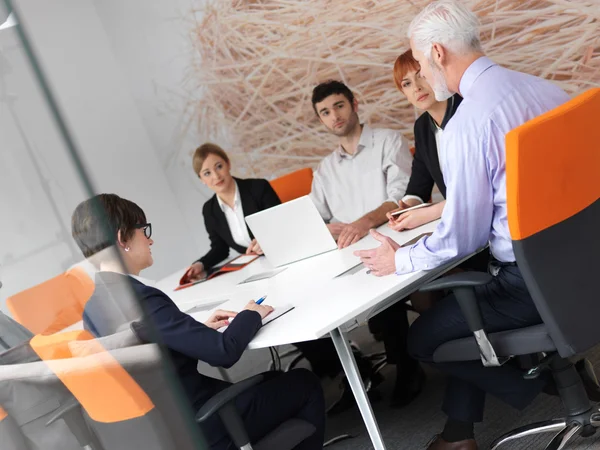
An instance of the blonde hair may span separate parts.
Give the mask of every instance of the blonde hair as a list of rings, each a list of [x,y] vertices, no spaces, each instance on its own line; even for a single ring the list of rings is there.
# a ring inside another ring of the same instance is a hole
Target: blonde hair
[[[205,143],[198,147],[195,151],[193,157],[192,163],[194,171],[198,175],[202,168],[203,163],[209,155],[213,154],[222,158],[225,162],[229,164],[230,162],[229,158],[224,150],[219,146],[213,143]]]

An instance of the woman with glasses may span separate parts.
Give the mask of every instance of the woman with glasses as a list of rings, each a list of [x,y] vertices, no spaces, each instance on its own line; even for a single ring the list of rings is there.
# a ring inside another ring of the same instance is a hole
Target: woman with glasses
[[[207,271],[227,258],[232,248],[240,253],[250,253],[263,254],[260,246],[246,225],[244,217],[280,204],[280,200],[268,181],[263,179],[244,179],[234,178],[231,174],[231,163],[225,151],[217,145],[210,143],[205,143],[196,150],[193,157],[193,169],[203,183],[216,194],[204,204],[203,211],[204,222],[210,239],[211,247],[208,253],[190,266],[182,281],[187,282],[196,280],[204,277]]]
[[[97,337],[114,334],[121,326],[137,320],[136,333],[143,342],[156,342],[155,338],[168,348],[171,359],[192,407],[196,411],[216,393],[228,387],[230,383],[200,374],[197,370],[198,360],[203,361],[215,367],[229,368],[238,361],[250,341],[262,326],[262,319],[272,311],[271,307],[250,301],[244,310],[237,314],[229,311],[217,311],[204,323],[199,322],[179,309],[165,293],[144,283],[139,277],[140,272],[152,265],[152,228],[141,208],[134,203],[112,194],[101,194],[79,204],[72,215],[72,234],[82,253],[100,270],[96,275],[94,293],[86,304],[84,314],[84,327]],[[310,422],[317,429],[314,434],[295,448],[299,450],[314,450],[322,448],[324,438],[325,410],[323,394],[317,377],[307,370],[298,369],[283,373],[267,373],[264,382],[237,396],[236,403],[252,442],[256,442],[288,419],[297,418]],[[215,416],[202,425],[202,430],[211,450],[224,450],[233,446],[219,417]],[[141,302],[145,313],[143,321],[136,298]],[[230,325],[223,333],[216,330],[226,325]]]

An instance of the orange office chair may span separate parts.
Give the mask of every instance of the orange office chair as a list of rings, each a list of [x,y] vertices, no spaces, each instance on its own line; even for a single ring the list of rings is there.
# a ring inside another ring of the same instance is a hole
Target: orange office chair
[[[492,443],[490,448],[494,450],[519,438],[545,433],[555,433],[546,449],[563,449],[577,436],[588,437],[600,430],[600,408],[590,403],[582,379],[571,360],[600,344],[598,288],[598,258],[600,243],[597,234],[600,227],[600,153],[598,149],[600,129],[594,124],[600,110],[600,88],[590,90],[510,131],[506,136],[506,189],[509,227],[516,260],[543,323],[534,326],[487,333],[473,289],[488,282],[492,277],[488,273],[466,272],[439,278],[421,290],[453,289],[474,336],[443,343],[434,353],[433,361],[439,363],[454,363],[460,361],[478,361],[489,367],[501,365],[509,358],[531,355],[544,354],[544,359],[522,375],[527,379],[537,379],[543,372],[550,371],[564,407],[564,416],[521,427],[507,433]],[[564,152],[565,147],[577,152]]]
[[[33,337],[30,343],[32,348],[71,393],[75,399],[61,409],[50,422],[63,418],[66,414],[81,407],[87,414],[89,426],[104,449],[146,448],[156,450],[172,450],[176,448],[173,438],[154,404],[146,393],[110,352],[106,351],[101,343],[87,331],[81,330],[54,334],[47,336],[38,335]],[[82,357],[74,357],[69,344],[84,341],[88,343],[87,350]]]
[[[282,203],[310,194],[312,185],[313,173],[312,168],[303,168],[270,181],[270,183],[280,199]]]
[[[83,269],[75,267],[51,279],[8,298],[6,302],[9,310],[16,321],[35,334],[50,334],[61,330],[73,324],[82,320],[84,307],[94,291],[94,283]]]

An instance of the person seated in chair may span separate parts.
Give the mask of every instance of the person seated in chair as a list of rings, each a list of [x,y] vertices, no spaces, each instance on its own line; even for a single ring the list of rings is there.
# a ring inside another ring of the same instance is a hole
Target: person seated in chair
[[[315,113],[328,132],[340,138],[338,147],[321,161],[315,172],[310,196],[340,248],[345,248],[363,238],[371,228],[387,222],[386,213],[395,209],[405,193],[410,176],[412,159],[407,141],[400,132],[388,129],[372,128],[360,122],[358,114],[358,102],[347,85],[335,80],[331,80],[320,84],[313,89],[312,104]],[[404,305],[399,303],[370,320],[370,329],[382,337],[386,351],[387,364],[396,364],[396,382],[391,402],[392,406],[401,407],[410,403],[421,392],[424,381],[424,374],[418,362],[409,357],[406,348],[408,321]]]
[[[413,56],[419,63],[422,75],[430,84],[438,101],[443,101],[458,93],[463,97],[459,110],[445,128],[440,155],[447,195],[440,222],[433,234],[403,249],[393,240],[373,230],[370,234],[382,244],[378,248],[354,252],[376,277],[431,269],[472,253],[489,242],[492,259],[490,265],[491,283],[474,288],[475,294],[487,332],[497,332],[540,324],[542,320],[516,262],[507,217],[505,136],[513,129],[569,100],[569,96],[561,89],[548,81],[501,67],[486,57],[482,48],[477,16],[460,2],[447,0],[430,3],[409,25],[409,36]],[[479,361],[434,363],[434,351],[444,343],[473,335],[454,294],[446,297],[420,316],[410,328],[408,340],[410,353],[420,360],[434,365],[447,375],[446,391],[442,409],[448,417],[444,430],[428,446],[428,450],[477,450],[473,424],[482,421],[486,394],[491,394],[518,409],[524,408],[541,392],[548,389],[548,380],[544,377],[527,381],[518,367],[508,364],[497,367],[486,367]],[[589,386],[596,392],[598,386]]]
[[[397,231],[412,229],[440,218],[445,204],[446,188],[439,158],[440,148],[444,129],[459,108],[462,98],[458,93],[445,100],[438,101],[427,80],[421,76],[419,63],[415,60],[410,49],[400,55],[394,64],[393,75],[396,87],[412,106],[423,112],[416,121],[414,127],[414,137],[415,149],[410,178],[405,194],[399,203],[399,208],[387,213],[389,227]],[[430,308],[444,293],[432,292],[415,292],[410,297],[411,303],[416,312],[421,313]],[[487,249],[478,253],[453,270],[469,270],[486,271],[490,256]],[[427,202],[432,196],[435,184],[444,200],[427,207],[406,212],[394,217],[392,213]]]
[[[231,176],[231,162],[225,151],[220,147],[211,143],[205,143],[196,149],[192,161],[194,171],[202,182],[215,193],[203,206],[203,216],[211,247],[208,253],[192,264],[184,276],[184,281],[193,281],[203,277],[205,272],[226,259],[229,255],[231,249],[243,254],[255,253],[262,254],[260,246],[245,223],[244,217],[280,204],[280,200],[268,181],[263,179],[241,179]]]
[[[99,269],[95,281],[95,290],[84,309],[84,327],[97,337],[114,334],[119,326],[142,317],[131,304],[143,309],[145,317],[135,328],[140,339],[146,342],[157,342],[166,346],[177,374],[194,412],[215,394],[228,387],[230,383],[203,375],[197,371],[198,360],[203,361],[215,367],[229,368],[237,362],[251,340],[262,326],[262,319],[272,311],[271,307],[250,301],[240,313],[217,311],[204,323],[199,322],[179,309],[165,293],[141,281],[139,273],[153,264],[151,229],[144,212],[137,204],[113,194],[101,194],[79,204],[72,215],[72,235],[84,255]],[[235,402],[253,444],[287,420],[293,418],[301,419],[313,424],[317,431],[295,448],[301,450],[316,450],[322,448],[324,439],[325,413],[324,397],[318,378],[308,370],[298,369],[286,373],[272,372],[267,374],[264,382],[239,395]],[[201,426],[209,447],[214,450],[230,449],[233,445],[219,417],[216,415]],[[226,325],[230,325],[223,333],[216,330]],[[134,300],[131,293],[135,294],[141,305]]]
[[[195,150],[192,161],[194,171],[202,182],[215,193],[204,205],[203,212],[205,226],[209,236],[211,248],[204,256],[190,266],[183,278],[184,282],[197,280],[205,276],[207,271],[227,258],[231,249],[241,253],[250,253],[263,254],[260,246],[245,223],[245,216],[279,205],[280,200],[268,181],[263,179],[241,179],[231,176],[231,160],[222,148],[212,143],[205,143]],[[330,341],[317,340],[297,345],[311,365],[315,373],[321,378],[327,373],[333,378],[342,369],[334,346]],[[366,382],[370,378],[372,365],[357,353],[357,362],[361,373]]]

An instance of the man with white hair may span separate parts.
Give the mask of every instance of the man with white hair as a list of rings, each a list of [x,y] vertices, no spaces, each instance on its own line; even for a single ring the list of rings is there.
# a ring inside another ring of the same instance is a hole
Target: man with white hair
[[[430,4],[411,22],[408,33],[414,58],[420,63],[421,73],[432,87],[439,102],[458,92],[464,100],[444,131],[440,153],[440,162],[447,187],[446,203],[440,223],[432,235],[407,248],[400,248],[396,242],[372,230],[372,234],[381,244],[378,248],[355,252],[376,276],[431,269],[456,258],[464,257],[489,243],[492,256],[490,272],[494,277],[490,283],[475,290],[488,333],[539,324],[541,319],[515,261],[507,217],[505,159],[505,136],[510,130],[570,100],[565,92],[548,81],[501,67],[485,56],[480,41],[478,20],[474,13],[457,1],[439,1]],[[477,450],[472,424],[483,420],[485,393],[490,393],[516,408],[523,408],[548,386],[548,379],[525,380],[520,370],[511,365],[492,368],[484,367],[480,362],[436,364],[449,377],[442,409],[449,417],[443,432],[429,446],[429,450]],[[451,295],[420,316],[412,326],[409,336],[409,352],[418,359],[433,364],[433,353],[442,343],[472,335],[455,297]]]

